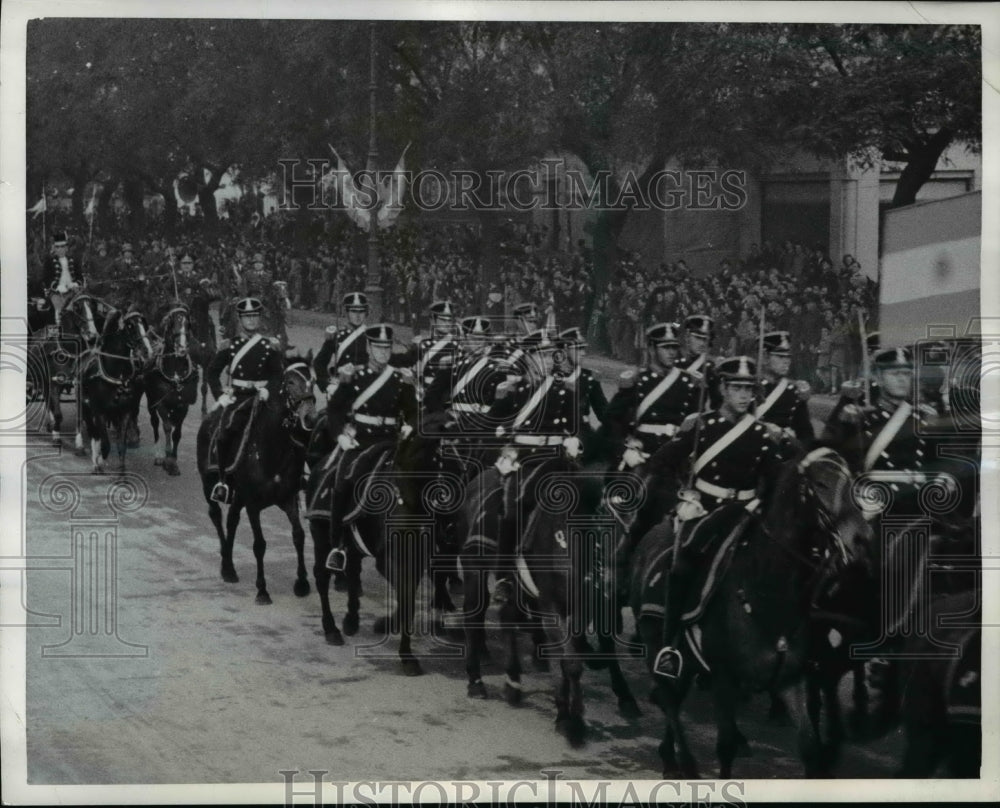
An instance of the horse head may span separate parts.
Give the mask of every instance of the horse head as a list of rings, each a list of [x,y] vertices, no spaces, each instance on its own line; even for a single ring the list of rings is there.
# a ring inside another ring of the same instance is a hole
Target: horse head
[[[78,291],[66,305],[64,310],[72,314],[76,333],[87,341],[92,342],[97,341],[107,323],[99,325],[95,317],[96,299]]]
[[[153,351],[148,332],[148,327],[145,316],[141,312],[134,310],[120,316],[119,328],[124,335],[127,344],[131,351],[143,361],[147,361],[151,359]]]
[[[292,356],[287,358],[282,383],[282,390],[285,404],[290,413],[294,415],[299,426],[302,430],[307,432],[311,431],[317,418],[315,396],[313,392],[314,378],[312,368],[311,357]]]
[[[288,291],[287,282],[283,281],[274,281],[272,284],[273,291],[275,296],[278,300],[283,301],[286,309],[290,309],[292,308],[290,299],[288,295]]]
[[[182,303],[174,302],[160,318],[160,331],[163,336],[165,351],[178,356],[186,356],[189,349],[190,319],[188,307]]]
[[[869,567],[873,536],[871,529],[852,495],[852,476],[846,461],[833,449],[822,446],[807,453],[792,466],[797,482],[795,492],[795,499],[800,509],[800,518],[811,524],[819,536],[826,539],[828,546],[817,549],[828,550],[841,568],[855,562]]]

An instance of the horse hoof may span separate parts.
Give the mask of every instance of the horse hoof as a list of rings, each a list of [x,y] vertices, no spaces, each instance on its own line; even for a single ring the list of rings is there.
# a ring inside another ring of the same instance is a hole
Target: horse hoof
[[[383,635],[388,633],[389,619],[385,616],[377,617],[373,624],[373,629],[374,633]]]
[[[234,568],[223,568],[221,571],[221,576],[224,581],[228,583],[239,583],[239,578]]]
[[[467,696],[471,698],[484,699],[488,698],[487,690],[481,679],[475,682],[469,683],[467,687]]]
[[[85,457],[89,452],[84,448],[79,448],[74,451],[74,455],[78,457]],[[61,446],[61,443],[53,443],[53,446]]]
[[[348,636],[353,636],[358,632],[359,626],[359,618],[357,614],[348,613],[344,618],[342,623],[343,627],[343,633]]]
[[[93,469],[93,473],[96,474],[100,475],[104,474],[104,470],[103,467],[99,466],[94,466]]]
[[[342,593],[347,591],[347,580],[345,575],[342,573],[335,573],[333,584],[335,591]]]
[[[304,579],[297,579],[293,587],[293,593],[298,597],[304,597],[308,595],[310,591],[310,585],[308,581]]]
[[[335,646],[342,646],[346,644],[343,636],[339,629],[334,628],[333,630],[325,633],[325,639],[327,644]]]
[[[404,675],[411,677],[423,675],[423,671],[418,660],[410,658],[402,660],[402,666]]]
[[[642,717],[642,712],[634,699],[619,699],[618,709],[619,713],[622,717],[629,719],[636,719]]]
[[[169,476],[180,476],[181,472],[176,464],[171,464],[169,465],[165,465],[165,468]]]
[[[157,457],[155,458],[154,459],[154,466],[160,466],[164,465],[164,461],[161,457]]]
[[[519,706],[522,700],[522,693],[521,689],[513,686],[508,682],[505,682],[503,690],[505,699],[508,705],[513,706]]]
[[[532,667],[534,671],[542,673],[547,673],[551,671],[551,666],[549,660],[536,654],[532,658]]]
[[[257,594],[255,601],[257,605],[272,605],[272,600],[269,594],[265,591],[262,591]]]
[[[580,747],[586,744],[586,724],[581,716],[572,716],[564,717],[558,720],[558,728],[564,735],[572,747]]]

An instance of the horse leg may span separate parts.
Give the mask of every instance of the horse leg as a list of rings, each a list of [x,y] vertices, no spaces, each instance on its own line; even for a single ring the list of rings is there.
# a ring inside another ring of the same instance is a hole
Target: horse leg
[[[584,708],[582,686],[581,681],[584,664],[578,655],[567,655],[566,650],[570,643],[569,637],[563,643],[561,649],[563,655],[560,661],[561,682],[559,688],[559,694],[564,700],[565,718],[560,727],[572,747],[579,747],[585,742],[586,726],[583,716]],[[568,632],[568,623],[563,619],[562,628]]]
[[[481,677],[481,662],[486,644],[485,619],[489,600],[485,585],[486,570],[473,568],[465,570],[463,581],[463,624],[465,636],[466,670],[468,679],[467,696],[474,698],[487,698],[487,692]]]
[[[201,404],[201,413],[203,417],[207,414],[207,398],[209,390],[207,380],[203,371],[200,384]]]
[[[713,697],[717,730],[716,752],[719,763],[719,778],[730,779],[732,771],[732,763],[739,747],[739,732],[735,719],[738,696],[736,683],[732,677],[723,671],[715,669],[713,679]]]
[[[798,745],[806,776],[811,778],[828,776],[828,765],[818,730],[809,715],[806,678],[802,678],[784,691],[785,701],[792,719],[798,729]]]
[[[170,430],[167,434],[165,425],[165,432],[166,452],[164,462],[164,468],[170,476],[179,476],[180,472],[177,461],[177,454],[182,432],[183,421],[187,411],[187,406],[181,406],[171,414]]]
[[[309,524],[314,547],[314,563],[313,572],[316,588],[321,601],[322,625],[326,642],[332,645],[344,645],[343,636],[337,626],[330,606],[329,593],[330,571],[325,567],[325,562],[330,550],[330,542],[329,537],[330,525],[329,520],[310,519]]]
[[[110,451],[110,442],[104,417],[94,413],[90,413],[86,416],[87,422],[87,430],[90,437],[92,464],[94,473],[103,473],[104,467],[104,462]]]
[[[239,582],[233,563],[233,549],[236,531],[239,523],[242,505],[235,502],[229,506],[227,515],[225,536],[220,532],[221,574],[224,581],[231,582]],[[213,501],[210,505],[210,515],[212,515],[212,505],[221,512],[221,506]]]
[[[399,562],[396,572],[396,588],[398,601],[400,641],[399,652],[404,674],[408,676],[422,675],[423,671],[417,658],[412,652],[411,641],[415,618],[417,589],[423,572],[420,562],[420,550],[418,542],[405,542],[400,538],[395,549]]]
[[[346,545],[347,556],[345,570],[345,575],[347,583],[347,611],[343,619],[343,631],[348,637],[356,634],[359,628],[359,617],[362,557],[360,552],[356,547],[353,541],[348,541]]]
[[[253,544],[253,550],[257,565],[257,574],[256,585],[258,591],[255,602],[260,605],[269,605],[273,602],[266,588],[264,572],[264,558],[266,550],[266,542],[264,538],[260,522],[260,510],[253,506],[248,505],[246,509],[254,537]]]
[[[521,680],[522,669],[519,651],[516,623],[518,617],[516,607],[512,601],[508,601],[500,608],[500,619],[507,652],[505,674],[504,693],[508,704],[512,706],[520,705],[523,687]]]
[[[154,465],[158,466],[163,465],[166,455],[167,433],[169,425],[165,416],[164,419],[164,441],[161,448],[159,429],[160,419],[156,407],[149,405],[148,409],[153,435],[153,441],[155,449]]]
[[[615,645],[613,637],[609,634],[601,632],[598,637],[599,650],[604,655],[612,657],[608,660],[608,667],[612,689],[618,700],[619,713],[624,717],[631,719],[638,718],[642,713],[623,673],[618,659],[615,653]]]
[[[304,552],[305,534],[300,521],[298,492],[296,490],[282,507],[291,524],[293,544],[297,558],[297,569],[296,580],[292,590],[297,597],[304,597],[308,595],[310,590],[307,572],[304,559]]]
[[[869,693],[865,681],[865,671],[863,662],[856,662],[851,665],[852,685],[852,708],[848,715],[848,725],[853,736],[857,737],[863,735],[869,724]]]
[[[126,451],[129,444],[126,433],[128,428],[128,424],[132,422],[132,413],[126,412],[118,417],[116,427],[116,442],[119,461],[118,466],[118,471],[123,474],[126,469],[125,461]]]

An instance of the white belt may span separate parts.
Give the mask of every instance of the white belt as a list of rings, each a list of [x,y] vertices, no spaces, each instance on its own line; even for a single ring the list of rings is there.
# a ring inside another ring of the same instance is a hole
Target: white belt
[[[903,471],[893,472],[889,472],[881,470],[874,470],[868,473],[872,482],[879,482],[903,484],[922,485],[928,483],[928,476],[921,472],[907,472]]]
[[[451,405],[451,409],[456,412],[463,412],[486,413],[490,409],[488,405],[473,403],[468,403],[458,402]]]
[[[372,416],[361,413],[355,413],[352,417],[355,422],[361,424],[381,426],[382,425],[395,425],[397,421],[396,417],[386,416]]]
[[[248,380],[232,379],[231,383],[234,387],[245,388],[252,388],[261,389],[267,386],[267,380]]]
[[[640,424],[635,427],[635,431],[641,433],[665,436],[672,436],[676,434],[678,430],[678,426],[673,424]]]
[[[755,489],[740,490],[724,488],[698,478],[694,482],[695,488],[718,499],[727,500],[734,499],[740,501],[747,501],[753,499],[756,493]]]
[[[514,443],[523,445],[542,446],[561,445],[565,439],[565,436],[551,435],[546,436],[542,435],[518,434],[513,436]]]

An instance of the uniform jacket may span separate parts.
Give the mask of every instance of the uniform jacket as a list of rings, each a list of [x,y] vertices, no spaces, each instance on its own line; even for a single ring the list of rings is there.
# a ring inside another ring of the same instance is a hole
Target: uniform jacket
[[[382,371],[366,366],[357,370],[350,381],[341,381],[327,402],[327,428],[330,435],[335,441],[347,424],[354,424],[355,438],[363,445],[390,438],[396,435],[404,422],[416,428],[417,406],[414,386],[399,369],[391,369],[390,375],[372,396],[368,397],[356,411],[352,409],[359,396],[381,377]],[[393,419],[391,423],[377,424],[364,422],[368,418],[384,418]],[[359,420],[353,415],[361,415]]]
[[[696,410],[698,401],[698,380],[682,369],[675,382],[660,395],[637,420],[636,415],[639,406],[670,372],[644,368],[631,380],[626,380],[609,402],[606,419],[614,437],[619,440],[632,433],[638,424],[669,424],[679,427],[685,418]],[[665,441],[651,434],[637,433],[647,451],[660,445]]]
[[[493,403],[498,385],[506,380],[506,368],[499,365],[495,358],[486,353],[480,352],[461,354],[453,364],[447,367],[442,367],[424,391],[424,406],[430,412],[456,405],[471,405],[486,412]],[[455,389],[458,384],[469,372],[474,371],[456,396]],[[468,415],[471,410],[457,410],[460,419],[469,420]]]
[[[780,428],[792,430],[801,443],[806,444],[812,441],[815,437],[806,401],[798,394],[795,380],[785,380],[784,390],[760,417],[763,421],[774,424]],[[761,382],[757,405],[758,410],[782,381],[764,377]]]
[[[54,255],[50,255],[45,261],[43,282],[46,291],[53,290],[59,283],[62,271],[60,261],[58,257]],[[72,256],[67,256],[68,268],[72,280],[82,286],[84,282],[84,277],[82,269],[76,259]]]
[[[490,419],[504,426],[506,430],[524,434],[569,436],[578,434],[580,427],[580,413],[575,384],[566,382],[566,377],[557,372],[539,382],[523,381],[518,384],[513,392],[497,400],[489,411]],[[547,390],[523,422],[515,427],[514,422],[535,393],[543,385],[547,385]],[[551,377],[551,384],[545,381]]]
[[[240,360],[237,366],[231,370],[231,378],[243,381],[266,381],[270,397],[276,395],[279,391],[284,369],[284,361],[279,349],[275,348],[266,337],[262,337]],[[240,335],[220,348],[206,370],[205,377],[214,397],[218,399],[222,393],[220,377],[222,372],[230,368],[233,359],[252,336]]]
[[[330,379],[329,368],[351,364],[358,366],[367,366],[368,358],[367,339],[364,330],[370,326],[366,324],[361,324],[359,333],[348,346],[340,358],[336,358],[339,346],[355,331],[355,327],[345,326],[337,330],[333,336],[328,336],[314,359],[314,370],[317,380],[317,384],[322,388],[326,387]]]

